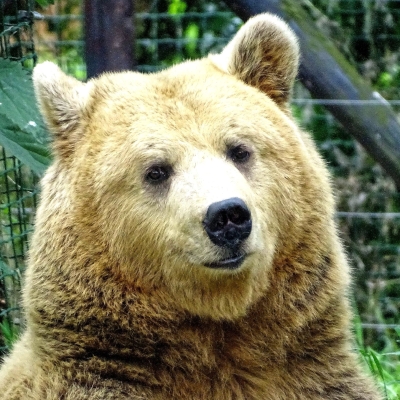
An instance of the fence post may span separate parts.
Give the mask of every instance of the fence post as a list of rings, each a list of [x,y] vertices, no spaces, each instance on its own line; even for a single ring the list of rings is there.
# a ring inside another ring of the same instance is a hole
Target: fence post
[[[131,70],[135,67],[134,48],[134,0],[116,0],[112,1],[96,0],[86,0],[84,5],[85,19],[85,54],[87,65],[87,77],[90,78],[107,71],[114,71]]]

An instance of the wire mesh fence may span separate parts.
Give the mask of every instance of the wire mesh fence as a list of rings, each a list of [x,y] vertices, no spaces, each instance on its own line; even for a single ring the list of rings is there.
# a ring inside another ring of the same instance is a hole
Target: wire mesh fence
[[[16,158],[0,147],[0,322],[1,326],[0,337],[0,353],[5,349],[12,336],[17,332],[22,321],[20,305],[20,291],[21,279],[25,265],[29,234],[32,230],[33,215],[36,207],[37,183],[38,178]],[[36,55],[33,37],[33,26],[35,15],[33,1],[27,1],[22,5],[16,1],[0,1],[0,59],[7,59],[22,62],[26,68],[32,68],[36,61]],[[0,97],[0,104],[4,101]]]
[[[0,236],[0,319],[3,329],[3,343],[0,342],[0,351],[6,347],[21,325],[22,320],[20,301],[21,278],[25,268],[25,261],[28,248],[29,236],[33,229],[33,216],[36,208],[37,190],[36,185],[38,178],[17,159],[7,154],[5,150],[1,148],[0,155],[0,200],[1,214],[0,221],[1,225]]]
[[[313,133],[320,150],[333,172],[338,204],[337,220],[354,269],[355,281],[355,301],[364,329],[364,342],[380,351],[392,351],[396,343],[396,329],[400,328],[400,197],[393,183],[384,172],[346,132],[346,127],[339,126],[323,106],[336,100],[311,99],[307,91],[299,83],[295,88],[292,108],[301,125]],[[322,0],[302,1],[322,32],[330,37],[363,74],[387,99],[399,115],[400,71],[399,65],[400,49],[400,0],[377,1],[373,0]],[[157,0],[149,2],[137,1],[135,53],[138,71],[151,72],[189,58],[197,58],[221,49],[241,25],[241,20],[227,8],[223,2]],[[1,220],[0,243],[0,323],[6,321],[11,327],[21,322],[18,305],[19,282],[22,275],[36,203],[36,176],[3,150],[0,171]],[[80,0],[56,0],[55,4],[39,11],[44,18],[35,22],[34,48],[30,31],[32,20],[16,26],[20,33],[13,40],[5,34],[14,17],[4,18],[0,26],[2,45],[6,50],[1,52],[1,57],[30,58],[34,60],[37,52],[40,62],[47,59],[57,62],[64,70],[80,79],[85,79],[82,4]],[[24,55],[12,49],[19,39],[19,48],[24,48]],[[23,31],[28,39],[20,40]]]
[[[36,56],[33,38],[33,25],[35,16],[34,9],[34,1],[30,0],[25,2],[24,7],[20,7],[17,1],[1,1],[0,14],[0,57],[23,61],[26,66],[32,66]]]

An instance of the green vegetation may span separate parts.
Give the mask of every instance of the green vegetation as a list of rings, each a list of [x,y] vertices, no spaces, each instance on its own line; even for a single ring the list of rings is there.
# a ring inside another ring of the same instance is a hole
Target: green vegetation
[[[10,349],[18,337],[18,330],[15,325],[11,324],[7,319],[3,319],[5,320],[0,324],[0,331],[4,339],[5,346],[9,349]]]
[[[0,145],[8,152],[16,157],[33,171],[38,174],[43,173],[50,161],[49,151],[47,145],[47,132],[36,104],[33,88],[30,76],[30,72],[26,71],[19,63],[0,58]]]
[[[39,6],[44,7],[45,7],[51,4],[54,4],[54,0],[36,0],[36,2]]]

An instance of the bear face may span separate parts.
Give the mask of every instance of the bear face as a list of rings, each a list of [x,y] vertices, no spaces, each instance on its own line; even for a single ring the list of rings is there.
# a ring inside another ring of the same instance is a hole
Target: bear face
[[[332,214],[332,200],[325,170],[309,138],[297,128],[290,116],[286,104],[297,69],[298,49],[294,35],[280,19],[257,17],[249,22],[222,53],[203,60],[185,63],[155,75],[133,73],[107,74],[84,85],[64,75],[56,66],[46,62],[36,68],[34,78],[38,98],[45,116],[54,135],[55,165],[48,175],[64,173],[63,187],[68,187],[68,214],[61,205],[60,210],[71,218],[88,258],[96,258],[91,252],[108,254],[113,263],[113,271],[135,287],[147,290],[160,289],[178,307],[197,315],[228,319],[239,317],[266,291],[270,283],[269,275],[275,259],[286,257],[303,239],[305,225],[323,215],[327,222]],[[239,224],[230,221],[228,216],[236,211],[245,215]],[[219,203],[220,207],[210,222],[207,216]],[[221,219],[228,218],[220,230],[213,225]],[[44,179],[44,193],[48,182],[56,187],[52,178]],[[98,243],[96,250],[91,248],[92,243]]]

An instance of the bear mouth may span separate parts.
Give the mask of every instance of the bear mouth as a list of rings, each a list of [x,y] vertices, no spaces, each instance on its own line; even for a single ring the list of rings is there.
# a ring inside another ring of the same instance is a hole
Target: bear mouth
[[[246,254],[239,254],[241,255],[236,255],[233,257],[224,259],[210,263],[205,264],[207,267],[215,269],[225,269],[234,270],[240,267],[246,257]]]

